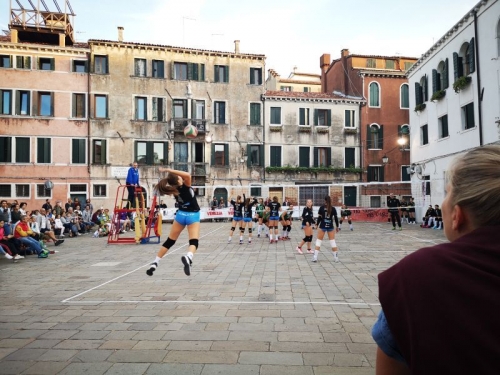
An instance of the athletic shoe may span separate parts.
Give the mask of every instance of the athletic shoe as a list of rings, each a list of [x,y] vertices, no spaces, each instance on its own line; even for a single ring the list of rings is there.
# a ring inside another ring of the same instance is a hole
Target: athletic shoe
[[[315,252],[311,249],[307,249],[307,252],[312,254]]]
[[[242,245],[243,243],[242,239],[241,241],[240,239],[239,244]]]
[[[393,227],[392,230],[396,230],[396,227]]]
[[[24,256],[22,256],[18,254],[14,257],[15,260],[24,259]]]
[[[49,254],[45,252],[43,252],[39,254],[38,257],[39,258],[47,258]]]
[[[256,236],[260,238],[261,235],[259,234]]]
[[[187,276],[191,275],[190,274],[190,271],[192,263],[192,260],[186,255],[185,255],[181,257],[182,262],[184,265],[184,271]]]
[[[154,263],[151,263],[150,268],[146,271],[147,275],[152,276],[158,265],[156,262],[152,262]]]
[[[312,260],[312,262],[317,262],[317,257],[313,257]]]
[[[353,228],[350,228],[350,231],[353,231]]]
[[[339,260],[338,256],[336,252],[334,252],[334,262],[339,262]]]
[[[55,246],[58,246],[64,242],[64,240],[58,240],[55,242]]]
[[[6,253],[5,252],[4,257],[7,259],[12,260],[13,258],[10,254]]]
[[[303,252],[301,248],[297,246],[296,249],[299,254],[303,254]]]
[[[231,239],[229,239],[227,243],[229,243],[227,244],[231,243]]]

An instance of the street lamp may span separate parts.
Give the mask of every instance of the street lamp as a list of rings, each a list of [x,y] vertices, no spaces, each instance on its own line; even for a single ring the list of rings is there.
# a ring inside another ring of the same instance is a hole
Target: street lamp
[[[382,162],[384,165],[389,163],[389,159],[387,155],[388,154],[394,150],[398,148],[400,148],[406,144],[407,140],[405,137],[399,137],[397,141],[398,145],[386,153],[382,158]]]

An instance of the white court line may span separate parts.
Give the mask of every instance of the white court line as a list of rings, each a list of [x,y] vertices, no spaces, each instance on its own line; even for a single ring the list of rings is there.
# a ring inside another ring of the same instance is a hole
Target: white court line
[[[186,300],[153,301],[136,300],[100,301],[90,301],[75,301],[70,303],[77,304],[89,304],[93,305],[97,304],[101,305],[102,304],[226,304],[230,305],[249,304],[256,304],[267,305],[271,304],[276,305],[338,305],[361,306],[380,306],[380,303],[354,302],[346,302],[334,301],[330,302],[312,301],[296,301],[298,302],[290,301],[222,301],[218,300],[212,301],[213,300],[204,301],[198,300],[194,301]]]
[[[148,263],[113,279],[103,283],[99,285],[80,293],[64,300],[60,302],[62,303],[66,303],[70,301],[75,298],[76,298],[96,289],[113,282],[117,280],[135,272],[151,264],[149,263]],[[185,247],[188,244],[185,244],[173,250],[168,252],[167,253],[164,257],[165,257],[170,254],[172,254],[181,249]],[[224,227],[222,226],[200,237],[201,238],[202,238],[212,233],[217,231],[222,228]]]

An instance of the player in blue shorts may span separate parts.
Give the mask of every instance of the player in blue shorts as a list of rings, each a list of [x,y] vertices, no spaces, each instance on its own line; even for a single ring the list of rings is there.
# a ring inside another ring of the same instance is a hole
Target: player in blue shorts
[[[335,239],[335,233],[339,231],[339,223],[336,209],[331,205],[331,196],[325,196],[325,204],[321,206],[318,212],[318,230],[314,253],[312,261],[316,263],[320,249],[325,234],[326,232],[330,241],[330,245],[334,255],[334,261],[339,263],[338,254],[337,255],[338,250]]]
[[[158,182],[156,189],[160,195],[173,195],[176,201],[178,208],[170,231],[169,236],[160,249],[154,261],[151,263],[150,268],[146,271],[147,275],[152,276],[160,261],[175,243],[183,229],[187,226],[189,238],[189,246],[187,254],[181,257],[185,274],[189,276],[192,264],[193,256],[197,249],[199,241],[200,223],[200,208],[197,202],[194,190],[191,186],[191,175],[187,172],[166,168],[159,168],[159,172],[168,172],[167,177]]]
[[[230,202],[233,207],[234,212],[233,214],[233,218],[231,226],[230,234],[228,239],[228,243],[230,243],[236,227],[236,225],[239,225],[241,231],[242,224],[243,220],[243,211],[244,203],[240,195],[238,195],[236,201],[232,199],[231,200]]]
[[[243,221],[240,227],[240,244],[243,244],[243,236],[247,225],[249,226],[248,229],[249,234],[248,237],[248,243],[251,244],[252,242],[252,232],[253,228],[252,219],[252,207],[258,203],[257,198],[250,199],[252,198],[246,198],[243,194],[244,200]]]
[[[277,196],[274,196],[271,202],[268,203],[268,207],[270,208],[269,227],[270,235],[269,233],[270,243],[277,243],[279,238],[278,231],[278,222],[280,218],[281,205],[280,204]],[[274,233],[274,239],[272,238]]]

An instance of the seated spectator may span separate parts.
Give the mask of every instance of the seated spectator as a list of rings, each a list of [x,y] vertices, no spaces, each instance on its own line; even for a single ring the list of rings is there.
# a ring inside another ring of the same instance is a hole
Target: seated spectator
[[[441,210],[439,206],[439,205],[436,204],[434,209],[435,213],[435,224],[433,227],[433,229],[443,229],[443,224]]]
[[[19,210],[22,215],[27,215],[27,203],[25,202],[21,202],[19,205]]]
[[[111,218],[109,214],[109,209],[105,208],[101,215],[100,220],[100,224],[107,227],[107,231],[108,233],[110,229],[111,231]]]
[[[64,233],[65,229],[63,224],[61,220],[61,215],[55,215],[54,222],[54,233],[60,237],[64,237]]]
[[[89,233],[94,225],[92,218],[92,214],[90,210],[90,206],[88,205],[86,205],[84,210],[82,212],[82,223],[84,227],[85,232],[88,233]]]
[[[14,234],[10,234],[6,235],[4,229],[5,222],[0,219],[0,252],[3,252],[4,256],[8,259],[15,259],[15,260],[25,258],[19,254],[20,248],[20,242],[14,238]],[[9,250],[11,254],[9,254],[1,248],[4,246]]]
[[[75,237],[80,235],[80,234],[76,225],[75,224],[75,220],[69,211],[67,213],[61,216],[61,221],[65,229],[65,231],[69,232],[69,237]]]
[[[218,208],[219,206],[219,204],[216,197],[214,196],[212,201],[211,204],[211,209],[214,210]]]
[[[21,219],[15,228],[15,232],[14,237],[20,241],[29,248],[33,251],[37,253],[39,258],[47,258],[49,253],[48,251],[43,250],[38,241],[37,241],[32,237],[33,233],[29,226],[29,219],[27,215],[22,215]]]
[[[118,213],[120,230],[122,232],[127,232],[128,230],[132,231],[131,226],[131,222],[128,216],[128,213],[124,211]]]
[[[226,203],[225,203],[223,198],[221,197],[219,201],[219,208],[224,208],[226,207]]]
[[[436,215],[433,207],[432,206],[430,204],[423,218],[423,222],[421,225],[422,228],[431,228],[434,224],[434,218]]]
[[[58,240],[55,235],[54,231],[51,230],[51,227],[50,220],[47,218],[45,209],[41,209],[39,213],[36,218],[40,234],[41,233],[45,238],[45,236],[52,240],[54,242],[55,246],[58,246],[64,242],[64,240]]]
[[[53,208],[50,202],[50,199],[46,199],[46,201],[42,206],[43,209],[47,212]]]
[[[0,203],[0,220],[3,220],[5,224],[4,226],[5,234],[8,235],[12,233],[11,227],[10,225],[11,221],[10,208],[6,200],[1,200]]]

